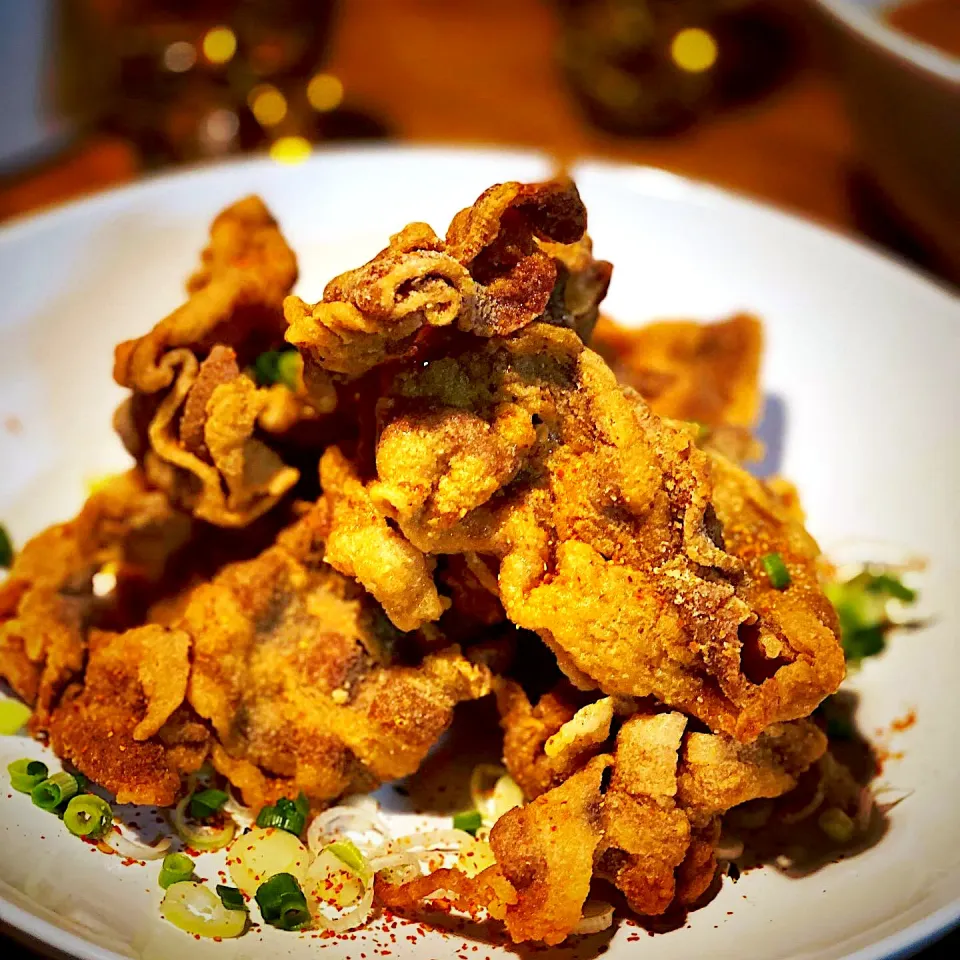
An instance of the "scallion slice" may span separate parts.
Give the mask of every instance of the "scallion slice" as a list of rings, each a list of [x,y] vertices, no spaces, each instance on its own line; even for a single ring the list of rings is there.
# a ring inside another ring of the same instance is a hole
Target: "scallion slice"
[[[14,557],[14,552],[11,539],[4,525],[0,524],[0,568],[9,569],[12,565]]]
[[[197,820],[207,819],[217,813],[221,809],[228,799],[228,795],[223,791],[215,789],[207,789],[194,794],[190,801],[190,815]]]
[[[237,888],[219,884],[216,884],[216,891],[224,907],[229,910],[247,911],[247,905],[242,893]]]
[[[332,842],[325,848],[360,877],[371,873],[369,865],[363,855],[353,842],[347,839]]]
[[[306,824],[306,818],[310,805],[302,792],[295,802],[282,796],[275,805],[262,808],[257,817],[256,824],[262,828],[279,828],[300,837]]]
[[[267,351],[259,355],[254,362],[254,375],[259,386],[267,386],[280,383],[292,390],[296,390],[300,369],[300,360],[298,351],[294,348],[290,348],[283,350]]]
[[[311,917],[303,892],[295,877],[288,873],[281,873],[274,876],[259,886],[255,895],[264,921],[273,926],[286,930],[296,930],[309,923]]]
[[[49,812],[55,812],[58,807],[67,801],[77,793],[78,788],[77,779],[67,772],[61,772],[51,776],[34,787],[31,793],[32,799],[35,805]]]
[[[818,824],[823,832],[832,840],[839,844],[846,844],[851,841],[855,833],[855,824],[851,817],[845,813],[842,809],[834,807],[823,811],[818,818]]]
[[[78,794],[70,799],[63,816],[64,824],[71,833],[77,836],[95,838],[101,836],[112,823],[113,814],[111,806],[104,800],[98,796],[91,794]]]
[[[163,860],[159,876],[159,883],[162,889],[166,889],[176,883],[190,880],[196,863],[188,856],[181,853],[173,853],[166,856]]]
[[[31,794],[35,787],[46,780],[49,774],[47,766],[39,761],[33,761],[25,758],[13,762],[7,766],[12,788],[22,793]]]
[[[766,555],[762,559],[762,563],[772,586],[778,590],[784,590],[791,584],[791,577],[788,569],[783,559],[779,553],[771,553]]]
[[[19,701],[6,699],[0,701],[0,735],[15,735],[22,729],[29,719],[32,713],[31,709]]]
[[[456,814],[453,819],[453,825],[454,829],[461,830],[473,836],[479,830],[482,825],[482,817],[480,811],[474,810]]]

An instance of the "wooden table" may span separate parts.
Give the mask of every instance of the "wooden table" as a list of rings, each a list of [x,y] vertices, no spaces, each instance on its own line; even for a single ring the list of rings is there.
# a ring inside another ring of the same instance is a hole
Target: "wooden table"
[[[400,141],[524,146],[549,151],[561,159],[594,156],[656,165],[766,200],[853,234],[869,233],[905,254],[922,257],[856,190],[857,154],[837,90],[815,49],[791,80],[760,103],[711,117],[682,133],[665,138],[627,141],[589,128],[567,94],[556,68],[557,22],[546,0],[347,0],[329,69],[343,80],[349,103],[384,118]],[[0,187],[0,220],[134,179],[141,169],[135,149],[116,138],[92,137],[59,161],[38,172]],[[960,947],[960,935],[925,953],[924,960],[955,955]],[[9,956],[7,944],[0,936],[0,955]]]

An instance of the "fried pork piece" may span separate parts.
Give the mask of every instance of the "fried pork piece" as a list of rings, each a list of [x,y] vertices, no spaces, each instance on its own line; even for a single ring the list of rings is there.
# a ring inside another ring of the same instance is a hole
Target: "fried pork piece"
[[[86,776],[116,794],[119,803],[173,805],[180,790],[181,774],[194,772],[202,765],[209,747],[209,732],[190,710],[183,706],[190,667],[189,638],[185,632],[148,624],[121,634],[92,631],[83,683],[70,685],[53,714],[50,726],[51,742],[56,755],[73,763]]]
[[[169,559],[188,541],[193,525],[188,517],[172,508],[161,493],[147,489],[141,472],[134,470],[111,479],[91,495],[75,520],[52,526],[29,541],[17,555],[11,573],[0,587],[0,675],[35,711],[30,727],[37,733],[46,729],[51,711],[65,686],[83,670],[88,627],[99,624],[124,625],[138,616],[142,593],[162,581]],[[117,587],[105,598],[95,596],[92,577],[103,568],[113,571]]]
[[[508,770],[528,799],[535,798],[561,783],[602,749],[609,736],[614,711],[610,697],[588,705],[587,697],[568,682],[562,682],[532,705],[520,685],[510,679],[498,679],[495,685],[498,709],[504,734],[503,757]]]
[[[324,452],[320,466],[322,487],[331,512],[331,529],[324,559],[336,570],[359,581],[382,606],[395,625],[402,630],[413,630],[423,624],[438,620],[447,605],[441,599],[433,579],[435,561],[421,553],[400,534],[389,526],[384,516],[377,511],[353,466],[337,447]]]
[[[601,318],[590,342],[590,347],[605,359],[621,383],[633,387],[646,401],[654,413],[663,418],[693,421],[708,427],[730,426],[748,428],[754,425],[760,410],[759,370],[764,338],[759,320],[749,314],[738,314],[722,322],[660,321],[634,329],[622,327],[606,317]]]
[[[661,915],[674,899],[676,892],[675,872],[687,856],[691,839],[691,825],[685,811],[677,805],[677,767],[682,739],[688,721],[682,714],[669,713],[649,716],[637,715],[626,721],[618,734],[612,780],[603,800],[604,850],[598,861],[598,871],[609,878],[625,895],[632,909],[643,915]]]
[[[480,917],[484,913],[503,922],[515,943],[535,939],[552,945],[561,942],[577,928],[593,878],[601,877],[617,885],[637,913],[659,916],[674,902],[692,903],[708,888],[717,870],[716,847],[720,833],[720,815],[735,804],[788,792],[825,750],[825,739],[816,727],[804,721],[773,726],[752,745],[739,744],[727,736],[687,732],[688,719],[680,713],[636,713],[625,721],[617,735],[615,753],[594,755],[577,771],[526,806],[509,811],[493,827],[490,838],[497,864],[472,877],[455,868],[438,870],[404,884],[391,884],[378,877],[375,890],[383,903],[398,912],[415,913],[445,905]],[[608,786],[604,787],[604,771],[613,766]]]
[[[423,329],[453,326],[483,337],[507,335],[539,319],[578,330],[584,337],[592,330],[610,279],[611,265],[594,259],[589,239],[585,237],[586,212],[573,183],[566,178],[535,184],[505,183],[488,188],[473,206],[456,214],[443,240],[425,223],[412,223],[390,239],[390,245],[364,266],[335,278],[326,286],[323,299],[313,307],[293,296],[286,301],[287,340],[301,349],[308,377],[315,370],[322,385],[326,371],[354,378],[392,358],[405,356]]]
[[[457,869],[441,869],[405,884],[392,885],[377,876],[376,892],[382,903],[399,912],[411,913],[444,903],[477,916],[483,912],[503,922],[513,942],[540,941],[552,945],[562,942],[579,924],[592,879],[595,850],[602,841],[601,780],[611,760],[606,756],[593,758],[584,768],[525,807],[513,809],[500,818],[491,831],[490,842],[498,863],[472,878]]]
[[[680,758],[677,775],[677,803],[683,808],[691,823],[691,842],[685,858],[676,872],[677,900],[686,905],[694,903],[710,886],[717,869],[716,848],[720,838],[722,814],[739,805],[756,799],[778,797],[793,789],[802,775],[824,755],[827,745],[826,737],[811,721],[800,720],[771,726],[752,744],[741,744],[724,737],[691,732],[687,734]]]
[[[749,742],[772,723],[805,716],[842,680],[844,668],[834,613],[816,586],[816,545],[788,513],[739,467],[696,448],[693,428],[656,418],[636,394],[619,386],[609,368],[570,331],[538,323],[505,340],[451,339],[447,354],[396,373],[379,408],[381,428],[376,451],[377,479],[370,484],[371,500],[423,554],[474,553],[499,560],[499,598],[513,623],[539,633],[575,686],[615,695],[651,697],[701,718],[711,728]],[[775,591],[762,567],[762,553],[780,551],[795,581],[787,590]]]
[[[249,197],[227,208],[214,220],[200,269],[187,282],[188,300],[141,338],[120,344],[115,351],[114,379],[133,393],[117,412],[115,425],[129,451],[142,464],[152,484],[198,518],[222,526],[244,526],[273,507],[298,480],[299,471],[285,462],[265,436],[285,432],[332,409],[336,401],[332,386],[313,385],[313,404],[306,403],[306,387],[293,391],[278,404],[276,390],[259,387],[241,372],[263,351],[281,346],[285,327],[281,303],[297,278],[296,260],[269,211],[257,197]]]
[[[226,567],[211,583],[199,586],[192,594],[181,623],[194,642],[188,700],[199,715],[211,722],[217,738],[212,755],[213,764],[242,790],[246,803],[257,807],[302,790],[315,802],[330,800],[351,786],[359,790],[412,773],[450,722],[455,704],[489,692],[489,671],[466,661],[454,646],[425,658],[420,666],[406,666],[400,661],[404,639],[360,586],[320,561],[326,512],[324,503],[255,560]]]

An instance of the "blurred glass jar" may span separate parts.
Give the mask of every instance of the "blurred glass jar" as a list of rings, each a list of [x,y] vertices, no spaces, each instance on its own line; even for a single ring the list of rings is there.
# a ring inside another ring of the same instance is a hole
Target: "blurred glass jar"
[[[561,64],[571,89],[591,121],[601,128],[620,134],[659,134],[683,127],[721,103],[749,98],[769,87],[772,80],[781,75],[789,59],[790,22],[783,18],[787,5],[766,0],[555,0],[561,16]]]
[[[71,0],[0,0],[0,172],[9,173],[43,160],[67,146],[84,127],[98,120],[105,107],[114,75],[114,66],[86,9]]]
[[[317,109],[310,102],[308,87],[312,74],[327,57],[336,7],[336,0],[83,0],[99,13],[120,70],[110,120],[114,129],[137,142],[148,164],[189,161],[256,148],[284,135],[310,136]]]

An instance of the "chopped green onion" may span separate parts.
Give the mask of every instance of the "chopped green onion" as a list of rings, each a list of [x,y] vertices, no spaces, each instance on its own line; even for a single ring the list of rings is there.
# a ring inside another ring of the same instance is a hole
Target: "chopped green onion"
[[[49,774],[48,768],[43,762],[26,759],[20,759],[9,764],[7,769],[9,774],[12,788],[22,793],[31,793],[36,786],[46,780]]]
[[[178,928],[194,936],[221,939],[236,937],[244,932],[248,920],[246,912],[227,910],[212,890],[196,882],[183,881],[173,884],[167,889],[160,907],[161,915]]]
[[[163,860],[159,876],[159,884],[164,890],[177,882],[189,881],[193,874],[195,863],[189,856],[181,853],[173,853],[166,856]]]
[[[254,375],[259,386],[267,386],[280,383],[292,390],[296,390],[300,369],[300,360],[298,350],[291,349],[267,351],[259,355],[254,362]]]
[[[87,787],[90,781],[84,774],[78,771],[74,771],[72,774],[77,783],[77,787],[78,793],[84,791]]]
[[[369,865],[360,850],[349,840],[340,840],[327,845],[326,849],[355,873],[361,877],[371,873]]]
[[[281,873],[272,877],[258,887],[255,896],[265,922],[273,926],[286,930],[296,930],[310,922],[310,914],[305,897],[295,877],[288,873]]]
[[[0,735],[13,735],[19,732],[30,718],[32,711],[24,704],[16,700],[5,699],[0,702]]]
[[[63,816],[64,824],[72,834],[82,837],[100,837],[112,822],[113,814],[112,809],[107,802],[98,796],[91,794],[78,794],[70,799]]]
[[[853,664],[884,651],[887,631],[894,625],[886,610],[891,599],[909,605],[917,600],[917,593],[903,584],[899,578],[888,572],[874,573],[867,569],[844,583],[830,583],[825,586],[826,593],[837,612],[841,630],[841,639],[846,659]]]
[[[783,559],[779,553],[771,553],[766,555],[762,559],[762,563],[772,586],[778,590],[784,590],[791,584],[791,577],[788,569]]]
[[[230,819],[224,819],[222,826],[218,827],[206,825],[195,826],[187,820],[187,808],[191,799],[189,795],[184,797],[177,803],[172,816],[172,823],[178,835],[183,842],[193,849],[207,851],[214,851],[226,846],[233,839],[236,829],[236,823]]]
[[[834,807],[823,811],[818,818],[818,824],[823,832],[832,840],[839,844],[848,844],[855,834],[855,826],[853,821],[842,809]]]
[[[865,589],[869,592],[884,595],[890,598],[909,604],[915,603],[917,597],[917,593],[903,584],[900,579],[889,574],[870,575],[865,585]]]
[[[854,727],[850,720],[842,716],[828,716],[826,724],[826,732],[829,739],[836,740],[850,740],[854,739],[856,732]]]
[[[879,625],[860,629],[848,630],[842,630],[842,644],[846,659],[854,661],[858,661],[882,653],[886,646],[884,626]]]
[[[49,812],[53,812],[61,805],[77,793],[77,780],[70,773],[60,772],[50,777],[33,788],[31,796],[35,805]]]
[[[9,569],[12,565],[14,557],[14,552],[11,539],[5,527],[0,523],[0,568]]]
[[[453,819],[453,825],[454,829],[461,830],[474,836],[482,825],[482,817],[479,811],[474,810],[456,814]]]
[[[206,789],[193,795],[190,802],[190,813],[193,818],[199,820],[206,819],[217,813],[223,806],[229,797],[225,792],[215,789]]]
[[[302,833],[305,826],[307,813],[303,808],[308,805],[305,797],[302,793],[296,802],[282,796],[274,806],[264,807],[259,813],[256,820],[257,826],[263,828],[279,828],[298,836]]]
[[[224,907],[229,910],[238,910],[247,911],[247,905],[243,896],[238,888],[217,884],[216,891]]]

